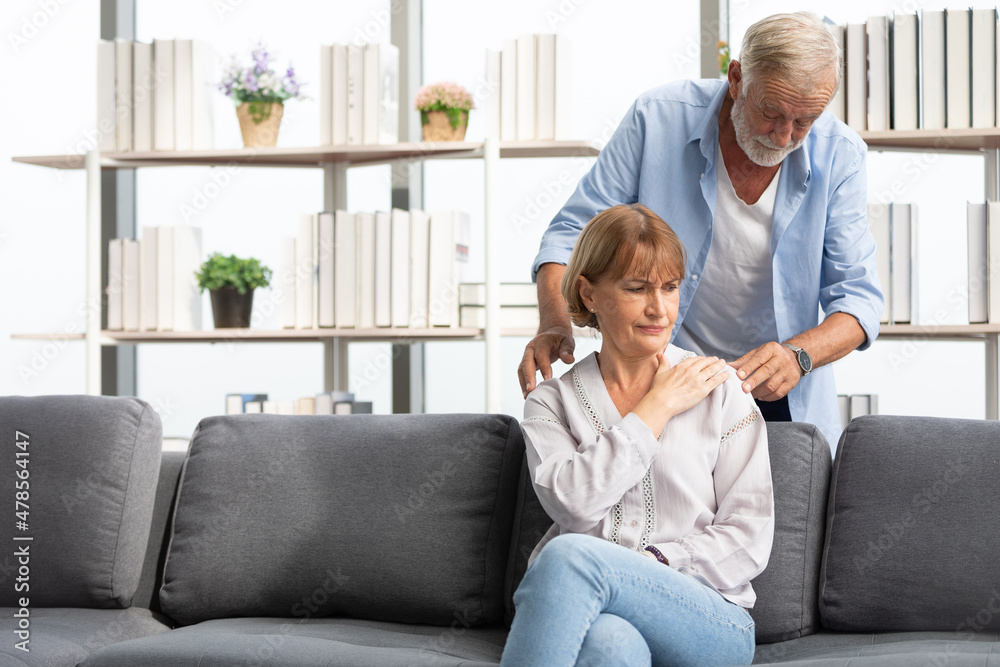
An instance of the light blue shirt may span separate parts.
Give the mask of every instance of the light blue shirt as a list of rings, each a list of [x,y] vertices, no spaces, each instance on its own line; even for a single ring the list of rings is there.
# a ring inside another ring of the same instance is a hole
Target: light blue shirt
[[[858,320],[868,339],[857,349],[866,349],[878,335],[883,299],[876,272],[875,243],[867,224],[866,146],[857,134],[826,111],[816,121],[801,147],[784,160],[775,203],[771,235],[773,320],[780,342],[820,324],[820,313],[846,312]],[[634,103],[589,172],[547,229],[532,268],[533,279],[542,263],[566,264],[581,229],[598,212],[616,204],[640,202],[654,211],[672,227],[687,250],[686,278],[682,284],[678,320],[682,322],[696,294],[711,246],[717,184],[718,115],[728,88],[723,80],[676,81],[643,94]],[[832,369],[828,364],[805,376],[787,396],[792,419],[816,424],[834,447],[842,432]],[[732,337],[739,340],[753,323],[733,322]],[[772,319],[772,313],[761,313],[762,322]],[[676,339],[682,328],[675,324],[673,335]]]

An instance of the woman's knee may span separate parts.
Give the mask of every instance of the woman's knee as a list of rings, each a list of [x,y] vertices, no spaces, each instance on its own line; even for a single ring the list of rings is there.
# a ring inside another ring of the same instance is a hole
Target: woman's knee
[[[651,655],[649,647],[641,634],[632,624],[618,616],[601,612],[586,634],[577,665],[600,667],[619,665],[631,667],[638,666],[651,665]]]

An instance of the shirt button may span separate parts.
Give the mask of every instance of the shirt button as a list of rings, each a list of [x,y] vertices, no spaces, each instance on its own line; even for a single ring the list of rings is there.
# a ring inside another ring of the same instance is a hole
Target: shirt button
[[[698,275],[696,274],[692,274],[691,278],[693,281],[697,281],[698,279]]]
[[[638,526],[638,522],[636,520],[632,520],[630,523],[631,528],[632,527],[636,527]]]

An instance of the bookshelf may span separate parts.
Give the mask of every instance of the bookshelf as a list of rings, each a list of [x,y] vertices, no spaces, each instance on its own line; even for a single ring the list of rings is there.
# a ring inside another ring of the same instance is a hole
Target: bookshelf
[[[929,153],[938,152],[977,154],[984,156],[985,197],[987,201],[1000,199],[1000,127],[979,129],[912,130],[864,131],[859,133],[871,151],[909,151]],[[1000,420],[1000,324],[943,325],[927,324],[910,324],[888,325],[882,324],[879,338],[910,340],[917,339],[963,341],[978,341],[985,344],[985,419]]]
[[[85,169],[87,186],[86,278],[88,303],[101,303],[101,170],[130,169],[152,166],[227,166],[283,168],[320,168],[324,170],[325,210],[346,209],[346,169],[350,167],[441,159],[484,159],[485,168],[485,248],[497,247],[497,193],[498,165],[500,158],[597,157],[601,145],[592,141],[538,141],[504,142],[488,139],[484,142],[402,143],[391,145],[335,146],[101,154],[93,150],[84,155],[14,156],[13,162],[56,169]],[[27,333],[11,336],[20,340],[82,340],[86,347],[87,394],[101,394],[101,346],[158,343],[322,342],[324,346],[324,392],[347,388],[346,345],[352,341],[413,342],[451,340],[484,340],[486,344],[487,412],[500,412],[500,389],[499,339],[503,335],[524,335],[522,330],[501,331],[499,320],[499,282],[495,257],[485,252],[486,327],[482,329],[440,327],[416,329],[394,328],[361,329],[315,328],[270,331],[246,329],[163,332],[130,332],[100,330],[100,316],[89,316],[84,334]]]

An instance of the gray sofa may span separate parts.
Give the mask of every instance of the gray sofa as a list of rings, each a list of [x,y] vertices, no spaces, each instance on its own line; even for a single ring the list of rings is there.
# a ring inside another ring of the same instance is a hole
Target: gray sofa
[[[500,657],[513,610],[511,599],[532,549],[549,525],[524,471],[524,445],[516,419],[497,415],[430,415],[307,417],[252,415],[204,418],[186,454],[160,452],[160,422],[147,404],[129,398],[0,398],[0,425],[9,455],[3,484],[13,511],[17,481],[29,480],[27,531],[11,516],[5,523],[7,554],[30,544],[29,592],[18,592],[19,556],[0,557],[1,664],[116,666],[149,665],[495,665]],[[1000,514],[1000,425],[994,422],[868,416],[850,423],[832,466],[828,444],[814,427],[802,424],[770,424],[769,439],[775,492],[776,536],[770,564],[756,581],[757,664],[825,666],[1000,665]],[[26,631],[30,653],[17,647]]]

